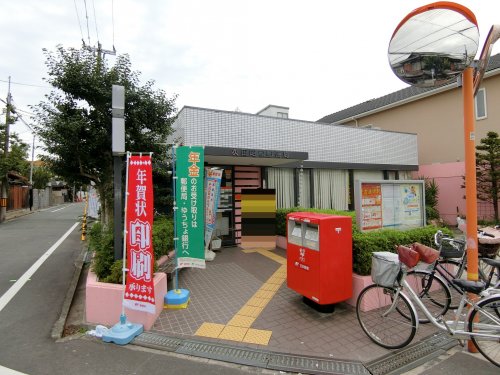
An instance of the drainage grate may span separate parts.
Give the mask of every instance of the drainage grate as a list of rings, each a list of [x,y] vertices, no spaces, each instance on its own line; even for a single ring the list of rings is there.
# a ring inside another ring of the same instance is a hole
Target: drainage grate
[[[269,369],[286,371],[301,372],[305,372],[309,374],[369,374],[365,367],[360,363],[317,358],[288,355],[273,353],[270,356],[267,368]]]
[[[457,340],[452,338],[446,333],[439,333],[428,338],[416,344],[390,354],[374,361],[365,364],[366,368],[374,375],[384,375],[392,373],[400,373],[403,369],[407,370],[413,368],[430,359],[438,356],[457,344]]]
[[[176,353],[189,355],[212,359],[246,365],[260,367],[266,367],[268,360],[269,353],[267,352],[225,345],[198,341],[186,340],[176,351]]]
[[[183,343],[183,340],[179,339],[147,332],[144,332],[135,338],[132,342],[132,344],[167,351],[172,352],[176,351],[179,346]]]

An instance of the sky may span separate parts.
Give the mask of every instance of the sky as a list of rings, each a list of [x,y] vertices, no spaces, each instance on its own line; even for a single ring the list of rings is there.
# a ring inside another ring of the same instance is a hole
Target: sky
[[[32,123],[30,106],[44,101],[51,88],[43,79],[48,75],[42,48],[54,51],[57,46],[80,48],[84,44],[96,47],[98,40],[104,49],[130,55],[133,70],[141,72],[141,81],[155,80],[155,88],[164,90],[169,97],[177,95],[176,105],[178,110],[185,106],[189,106],[256,113],[270,104],[289,107],[289,118],[311,121],[316,121],[324,116],[407,87],[389,68],[387,50],[392,33],[400,21],[411,11],[433,1],[395,0],[374,1],[370,0],[347,1],[321,0],[47,0],[0,1],[3,16],[0,25],[0,99],[6,101],[9,75],[11,79],[10,89],[14,104],[27,122]],[[455,1],[469,8],[477,18],[480,35],[478,58],[491,25],[500,23],[500,2],[496,0]],[[31,145],[33,133],[19,120],[10,129]],[[500,41],[494,46],[492,54],[500,53]],[[114,64],[115,56],[106,55],[109,64]],[[36,140],[36,149],[40,153],[40,141]],[[0,108],[5,108],[4,102],[0,101]]]

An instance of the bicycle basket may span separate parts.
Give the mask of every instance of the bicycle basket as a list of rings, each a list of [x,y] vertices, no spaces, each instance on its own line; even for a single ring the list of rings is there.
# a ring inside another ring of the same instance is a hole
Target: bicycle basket
[[[464,255],[465,249],[465,241],[457,239],[449,238],[444,237],[442,240],[440,250],[440,256],[444,258],[460,258]]]
[[[399,260],[397,254],[389,252],[372,252],[372,258],[371,277],[373,282],[381,286],[389,287],[393,287],[396,281],[401,268]]]

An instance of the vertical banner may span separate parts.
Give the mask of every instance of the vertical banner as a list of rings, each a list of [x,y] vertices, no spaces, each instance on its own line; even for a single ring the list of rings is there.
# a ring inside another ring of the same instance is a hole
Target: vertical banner
[[[176,247],[177,255],[177,268],[187,267],[205,268],[204,233],[204,197],[203,193],[204,183],[204,151],[202,146],[181,146],[176,148],[176,203],[177,209],[175,214],[177,243]]]
[[[208,168],[206,173],[205,194],[205,248],[208,249],[212,236],[216,226],[217,211],[219,202],[220,190],[223,169]]]
[[[153,214],[153,195],[152,172],[151,156],[130,156],[127,165],[128,170],[126,224],[127,266],[128,271],[126,279],[125,295],[123,303],[125,307],[135,310],[144,311],[155,314],[155,298],[153,276],[154,256],[152,238]]]

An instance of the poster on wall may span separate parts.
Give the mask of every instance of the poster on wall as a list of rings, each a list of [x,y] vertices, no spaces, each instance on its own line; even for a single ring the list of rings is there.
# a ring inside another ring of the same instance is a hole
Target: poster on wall
[[[357,180],[355,186],[356,214],[359,228],[363,231],[385,228],[406,229],[425,226],[425,198],[424,181],[402,180],[362,181]]]
[[[381,184],[375,183],[370,184],[368,183],[362,185],[361,197],[362,215],[362,228],[365,230],[374,229],[378,229],[382,228],[382,207]]]
[[[153,211],[153,193],[151,156],[129,156],[127,166],[128,170],[126,222],[127,269],[128,267],[123,305],[134,310],[144,311],[153,314],[155,313],[155,299],[153,275],[154,271],[154,257],[152,237]]]
[[[204,151],[202,146],[181,146],[176,148],[176,183],[176,210],[175,217],[177,245],[176,243],[177,259],[177,267],[182,268],[186,267],[205,268],[204,229]]]

